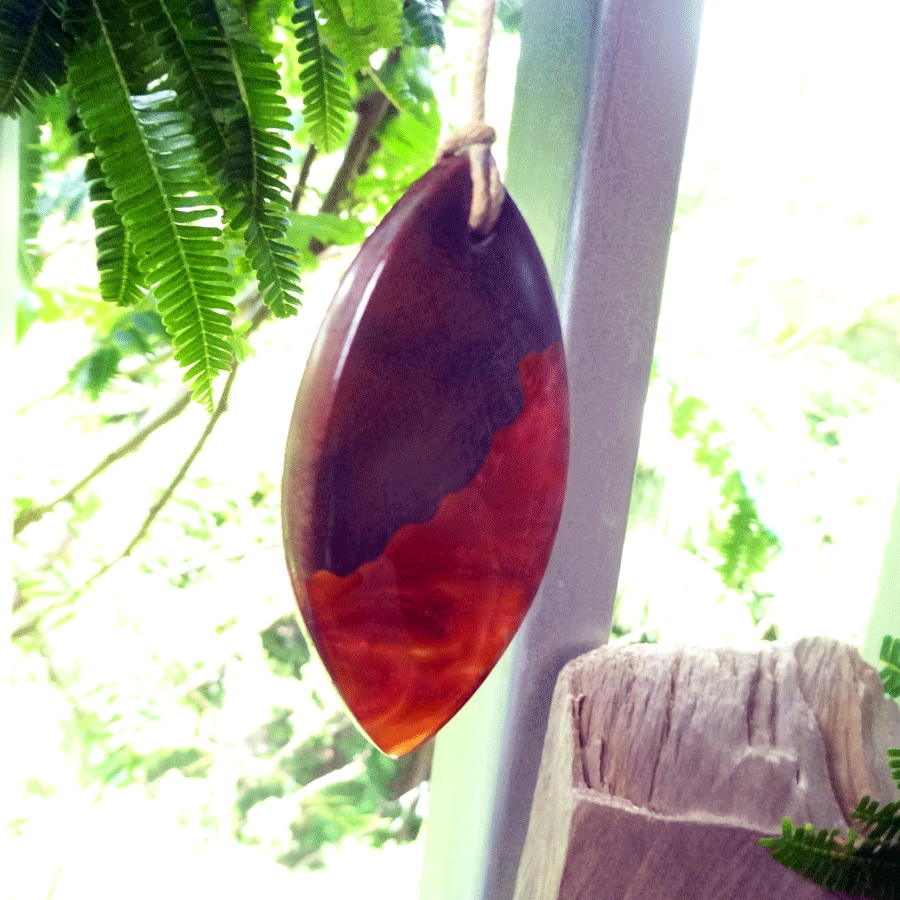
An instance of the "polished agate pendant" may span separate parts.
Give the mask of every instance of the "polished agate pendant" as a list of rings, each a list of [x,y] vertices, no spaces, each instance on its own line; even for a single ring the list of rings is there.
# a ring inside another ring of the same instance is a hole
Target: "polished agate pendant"
[[[436,733],[468,700],[497,662],[523,620],[544,573],[562,511],[569,440],[567,381],[560,325],[545,267],[526,223],[508,195],[492,232],[483,240],[473,239],[468,226],[471,186],[468,157],[448,157],[415,182],[366,241],[342,281],[311,352],[290,424],[283,483],[283,524],[287,565],[307,633],[352,715],[376,746],[393,757],[410,751]]]

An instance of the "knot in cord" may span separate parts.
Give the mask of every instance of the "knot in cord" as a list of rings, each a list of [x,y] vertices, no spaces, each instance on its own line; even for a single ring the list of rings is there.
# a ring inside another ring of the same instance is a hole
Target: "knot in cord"
[[[469,228],[481,237],[485,237],[493,228],[499,216],[506,195],[496,164],[490,152],[490,146],[496,139],[496,130],[485,122],[485,102],[488,52],[494,20],[496,0],[485,0],[479,21],[472,88],[472,118],[469,123],[451,134],[439,147],[438,159],[467,151],[469,155],[472,185],[472,197],[469,219]]]

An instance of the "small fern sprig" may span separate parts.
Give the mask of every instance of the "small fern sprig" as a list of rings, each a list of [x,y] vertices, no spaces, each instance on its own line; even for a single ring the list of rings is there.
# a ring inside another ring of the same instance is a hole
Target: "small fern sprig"
[[[312,140],[318,149],[327,153],[340,147],[344,139],[348,117],[351,110],[351,102],[346,73],[340,60],[323,42],[312,0],[294,0],[295,12],[293,19],[299,64],[299,78],[302,94],[304,118]]]
[[[894,699],[900,698],[900,639],[887,635],[883,639],[879,657],[884,666],[880,673],[887,694]]]
[[[776,861],[820,886],[870,900],[898,900],[900,896],[900,800],[882,805],[865,795],[848,818],[856,827],[843,839],[837,830],[815,830],[812,825],[794,826],[788,818],[783,821],[781,836],[760,839],[760,845],[767,849]],[[880,672],[887,695],[896,698],[900,693],[900,639],[885,636],[879,657],[886,667]],[[900,788],[900,749],[889,749],[888,757],[894,779]]]
[[[851,831],[846,840],[840,840],[838,831],[825,829],[817,831],[811,825],[794,827],[788,819],[783,822],[782,833],[779,837],[761,839],[760,844],[768,849],[775,860],[808,880],[825,888],[875,900],[885,900],[895,897],[894,882],[897,872],[884,871],[883,864],[873,860],[871,849],[858,844],[858,833]]]

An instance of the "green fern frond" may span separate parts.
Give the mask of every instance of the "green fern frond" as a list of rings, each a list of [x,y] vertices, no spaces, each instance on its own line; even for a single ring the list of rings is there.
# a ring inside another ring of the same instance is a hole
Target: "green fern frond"
[[[411,42],[414,46],[425,47],[437,46],[445,50],[445,42],[443,22],[444,8],[441,0],[407,0],[403,7],[403,15],[411,33]]]
[[[880,675],[883,681],[886,693],[893,698],[900,698],[900,638],[885,635],[880,652],[880,661],[885,664],[885,668],[881,670]]]
[[[216,178],[221,170],[226,149],[226,118],[240,101],[240,90],[225,47],[216,16],[206,13],[210,3],[194,2],[186,4],[181,0],[138,0],[133,6],[135,18],[154,39],[167,65],[169,80],[191,122],[191,127],[200,157],[211,178]],[[212,27],[201,27],[209,24],[213,18]]]
[[[60,0],[11,0],[0,5],[0,115],[17,116],[23,108],[33,112],[38,97],[52,94],[66,78],[66,54],[71,46],[71,38],[63,26]]]
[[[838,830],[816,830],[810,825],[795,828],[788,819],[783,821],[781,836],[759,840],[760,844],[769,850],[773,859],[811,881],[827,889],[849,893],[871,900],[896,900],[900,886],[900,858],[893,858],[887,853],[876,854],[870,847],[858,843],[858,834],[851,832],[846,842],[838,843]]]
[[[296,253],[283,242],[287,227],[288,192],[285,167],[290,163],[290,146],[278,132],[290,131],[289,110],[280,90],[281,86],[275,61],[261,48],[238,9],[228,0],[214,0],[225,47],[239,87],[240,103],[233,108],[225,127],[226,149],[223,173],[225,187],[222,197],[230,227],[243,230],[248,257],[256,273],[263,299],[276,316],[285,317],[295,312],[302,296]]]
[[[232,109],[227,126],[237,125],[234,134],[228,137],[230,152],[226,162],[226,184],[239,184],[249,193],[251,205],[255,208],[265,203],[275,203],[286,207],[288,191],[284,166],[290,163],[289,144],[277,133],[290,131],[289,110],[281,92],[280,81],[275,61],[262,50],[236,6],[229,0],[215,0],[225,46],[238,86],[241,104]]]
[[[120,48],[128,46],[128,36],[116,33],[114,20],[106,4],[93,0],[85,9],[87,31],[98,36],[92,43],[80,43],[69,60],[70,81],[79,114],[96,148],[96,154],[139,265],[173,341],[175,357],[186,370],[185,380],[191,380],[194,396],[212,409],[212,386],[215,375],[230,368],[232,359],[231,297],[232,281],[222,249],[221,229],[210,221],[216,214],[199,157],[184,114],[175,105],[173,91],[161,90],[139,96],[131,93]]]
[[[400,24],[402,0],[315,0],[316,6],[322,14],[321,22],[323,30],[331,43],[335,52],[351,73],[368,68],[370,56],[378,50],[396,48],[402,41]]]
[[[342,145],[345,137],[347,119],[351,109],[351,101],[346,75],[338,57],[322,43],[312,0],[295,0],[296,13],[293,18],[300,70],[299,77],[303,100],[304,117],[313,142],[318,148],[327,153],[337,149]]]

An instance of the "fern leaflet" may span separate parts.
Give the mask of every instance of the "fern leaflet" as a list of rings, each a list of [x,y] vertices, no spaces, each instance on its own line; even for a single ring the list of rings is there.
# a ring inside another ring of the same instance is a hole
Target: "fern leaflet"
[[[284,166],[290,163],[290,145],[277,133],[291,130],[288,107],[280,91],[280,80],[274,60],[261,47],[250,31],[239,10],[228,0],[197,3],[218,17],[225,49],[238,85],[240,98],[231,110],[225,127],[226,149],[223,176],[225,187],[221,198],[232,229],[243,229],[248,257],[257,275],[263,299],[276,316],[285,317],[296,311],[302,294],[295,251],[284,242],[287,227],[288,191]]]
[[[18,115],[23,107],[33,113],[37,97],[52,94],[66,78],[66,55],[71,45],[71,38],[63,28],[60,0],[13,0],[0,5],[0,115]]]
[[[860,801],[857,807],[850,815],[850,821],[859,823],[859,831],[865,834],[866,839],[871,846],[888,850],[893,846],[895,853],[900,853],[900,800],[880,806],[877,801],[865,796]]]
[[[880,652],[880,660],[885,664],[885,668],[881,670],[880,675],[883,681],[886,693],[893,698],[900,698],[900,638],[885,635]]]
[[[304,117],[314,144],[327,153],[339,148],[343,144],[347,119],[351,106],[350,94],[345,73],[338,57],[322,43],[312,0],[295,0],[296,13],[293,18],[300,69],[299,78],[304,103]]]
[[[117,32],[116,8],[94,0],[85,6],[85,31],[96,35],[94,40],[80,43],[70,58],[70,81],[79,114],[92,141],[117,214],[124,223],[127,236],[173,342],[175,357],[187,371],[184,378],[192,382],[194,396],[212,409],[212,384],[217,373],[229,369],[232,361],[231,295],[232,282],[221,247],[221,229],[210,221],[216,213],[206,187],[206,178],[184,115],[175,105],[173,91],[159,90],[143,94],[131,94],[126,73],[135,71],[122,58],[122,48],[130,46],[133,36]]]
[[[143,277],[138,267],[133,246],[126,232],[125,224],[115,207],[111,190],[106,182],[99,162],[96,157],[95,148],[81,122],[77,120],[76,127],[77,131],[76,138],[79,151],[86,157],[85,179],[88,185],[88,196],[93,203],[92,214],[94,219],[100,294],[103,299],[121,306],[135,306],[147,293]]]
[[[891,769],[893,778],[897,784],[898,788],[900,788],[900,749],[889,749],[887,752],[889,759],[889,765]]]

